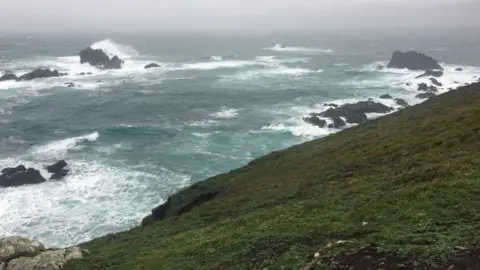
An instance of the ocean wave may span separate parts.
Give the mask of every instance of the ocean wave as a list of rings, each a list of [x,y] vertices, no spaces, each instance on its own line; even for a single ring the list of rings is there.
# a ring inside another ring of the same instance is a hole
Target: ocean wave
[[[38,146],[34,147],[32,153],[36,158],[47,159],[51,159],[66,158],[66,154],[71,150],[80,149],[84,147],[86,142],[92,142],[96,141],[99,137],[99,132],[95,132],[81,136],[69,138],[51,142],[46,144],[42,146]]]
[[[110,39],[106,39],[104,40],[98,41],[93,43],[90,47],[94,49],[101,49],[111,57],[115,55],[121,58],[122,59],[126,59],[140,55],[138,51],[136,49],[131,46],[117,43]]]
[[[222,80],[231,80],[248,81],[260,79],[265,78],[273,78],[286,77],[291,79],[303,76],[314,73],[320,73],[324,71],[320,69],[316,71],[314,70],[303,68],[291,68],[283,66],[278,66],[274,68],[258,69],[243,71],[236,74],[222,76]]]
[[[295,47],[285,46],[281,44],[277,44],[274,46],[269,48],[265,48],[266,50],[270,50],[278,52],[284,52],[303,53],[331,53],[334,51],[331,49],[327,49],[311,47]]]
[[[210,59],[212,61],[223,61],[223,57],[219,56],[210,56],[209,60]]]

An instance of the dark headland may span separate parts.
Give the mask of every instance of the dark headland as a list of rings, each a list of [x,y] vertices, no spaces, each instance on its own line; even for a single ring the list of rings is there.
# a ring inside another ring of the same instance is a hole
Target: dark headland
[[[154,210],[158,216],[156,221],[151,217],[144,220],[145,226],[140,226],[129,231],[106,236],[81,245],[91,252],[84,259],[70,263],[66,269],[316,269],[477,269],[480,262],[480,215],[480,83],[475,83],[432,98],[423,103],[359,125],[328,136],[264,156],[239,169],[207,179],[177,193],[164,205]]]

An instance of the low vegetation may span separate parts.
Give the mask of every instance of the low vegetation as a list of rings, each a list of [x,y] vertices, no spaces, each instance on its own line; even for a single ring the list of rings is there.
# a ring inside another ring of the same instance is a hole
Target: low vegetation
[[[197,185],[219,193],[214,198],[179,214],[126,232],[106,236],[84,244],[91,254],[85,258],[70,265],[66,269],[323,269],[447,269],[451,264],[459,270],[467,255],[475,251],[480,235],[480,84],[474,84],[431,99],[421,104],[338,133],[264,156],[239,169],[205,180]]]

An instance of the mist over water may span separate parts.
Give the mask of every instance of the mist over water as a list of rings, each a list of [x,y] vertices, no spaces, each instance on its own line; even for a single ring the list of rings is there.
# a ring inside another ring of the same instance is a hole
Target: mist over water
[[[305,123],[302,119],[310,113],[325,110],[324,103],[344,104],[370,98],[398,109],[392,100],[380,100],[378,96],[385,94],[404,99],[412,105],[418,103],[416,85],[429,78],[414,79],[421,73],[402,70],[375,70],[378,64],[386,64],[395,49],[422,51],[436,58],[445,67],[445,75],[439,79],[443,85],[439,92],[476,80],[480,73],[480,41],[468,34],[451,38],[450,34],[405,36],[383,35],[316,35],[311,33],[291,35],[118,35],[113,34],[79,35],[32,34],[30,39],[25,35],[0,35],[0,71],[11,70],[20,75],[40,66],[67,72],[69,76],[22,82],[8,81],[0,83],[0,168],[22,164],[40,169],[60,159],[67,159],[72,173],[63,181],[14,188],[0,189],[0,236],[21,235],[37,238],[49,246],[68,246],[138,225],[141,219],[178,189],[211,176],[239,167],[264,154],[339,131],[327,128],[323,129]],[[118,55],[126,61],[123,70],[99,70],[79,63],[78,52],[88,46],[104,49],[110,55]],[[145,64],[158,63],[160,68],[144,69]],[[67,82],[75,82],[75,88],[65,88]],[[82,72],[91,72],[91,75],[76,75]],[[454,71],[462,66],[463,72]]]

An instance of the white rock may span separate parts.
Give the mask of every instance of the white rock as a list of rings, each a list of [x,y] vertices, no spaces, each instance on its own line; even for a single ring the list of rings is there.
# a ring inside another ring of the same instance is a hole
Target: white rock
[[[12,259],[24,256],[29,257],[37,255],[41,252],[45,250],[44,246],[38,241],[16,236],[13,236],[0,239],[0,262],[6,262]]]

